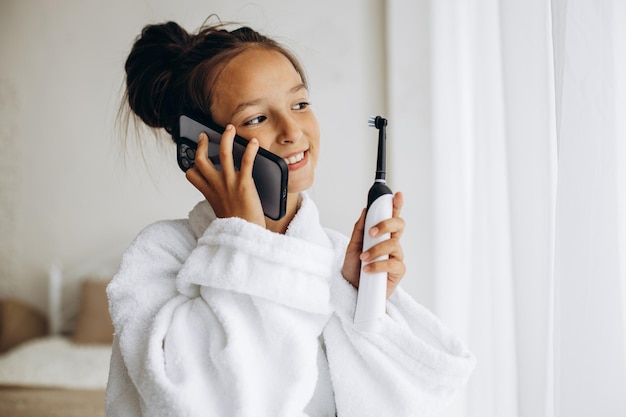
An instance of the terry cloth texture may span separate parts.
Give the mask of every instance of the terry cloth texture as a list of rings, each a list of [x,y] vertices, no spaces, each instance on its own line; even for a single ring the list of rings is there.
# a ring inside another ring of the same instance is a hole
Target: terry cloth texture
[[[305,193],[302,204],[284,236],[237,218],[218,219],[207,202],[198,203],[187,219],[155,223],[142,231],[126,252],[119,271],[107,289],[115,333],[106,401],[107,416],[344,416],[433,416],[440,412],[467,381],[475,361],[461,342],[435,317],[398,287],[388,300],[385,321],[377,333],[361,332],[352,325],[357,292],[340,274],[348,238],[321,226],[316,206]]]

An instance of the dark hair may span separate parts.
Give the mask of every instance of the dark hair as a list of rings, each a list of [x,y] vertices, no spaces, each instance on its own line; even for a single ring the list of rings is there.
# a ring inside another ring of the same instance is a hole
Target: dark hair
[[[145,26],[134,44],[125,64],[126,78],[126,89],[125,100],[134,114],[138,116],[146,125],[155,128],[164,128],[172,135],[177,128],[179,115],[183,112],[200,113],[210,117],[213,88],[221,72],[234,57],[251,47],[258,46],[279,52],[288,58],[307,86],[303,68],[295,56],[279,43],[247,27],[240,27],[231,31],[226,30],[224,24],[201,27],[196,34],[191,34],[174,22]]]

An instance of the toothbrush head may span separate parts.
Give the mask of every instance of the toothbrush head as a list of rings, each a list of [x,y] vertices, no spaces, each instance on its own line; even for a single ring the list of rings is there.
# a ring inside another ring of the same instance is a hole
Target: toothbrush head
[[[374,127],[378,129],[380,129],[387,125],[387,120],[380,116],[370,116],[368,119],[368,124],[370,127]]]

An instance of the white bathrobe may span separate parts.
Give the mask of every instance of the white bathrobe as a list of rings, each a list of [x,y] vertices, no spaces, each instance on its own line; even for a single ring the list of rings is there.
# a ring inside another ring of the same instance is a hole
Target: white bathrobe
[[[186,220],[157,222],[143,230],[126,252],[119,271],[107,289],[115,334],[106,401],[107,416],[205,416],[326,416],[353,417],[376,416],[436,416],[466,382],[475,362],[469,351],[436,318],[398,287],[388,301],[383,326],[375,332],[361,332],[352,326],[357,292],[340,274],[348,238],[321,227],[316,206],[305,193],[302,204],[284,236],[237,218],[217,219],[207,201],[198,204]]]

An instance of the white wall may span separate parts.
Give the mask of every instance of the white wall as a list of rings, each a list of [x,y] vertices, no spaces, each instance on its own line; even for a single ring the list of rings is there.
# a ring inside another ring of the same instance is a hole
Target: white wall
[[[367,0],[298,2],[277,0],[249,4],[245,1],[202,1],[132,0],[88,1],[2,0],[0,7],[0,145],[0,296],[15,296],[46,308],[46,270],[55,261],[70,268],[99,253],[122,250],[142,227],[158,219],[183,217],[202,196],[185,180],[174,159],[174,149],[169,142],[157,143],[153,136],[129,137],[125,147],[115,121],[123,79],[123,64],[135,37],[145,24],[174,19],[189,30],[197,28],[213,12],[223,20],[244,22],[290,46],[304,62],[311,86],[311,99],[322,129],[322,153],[313,194],[327,226],[349,233],[365,202],[367,190],[373,179],[376,132],[367,128],[367,115],[385,112],[384,25],[384,1]]]

